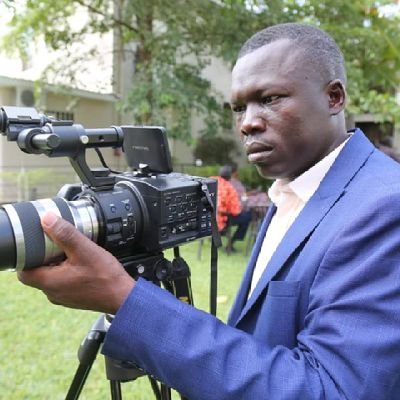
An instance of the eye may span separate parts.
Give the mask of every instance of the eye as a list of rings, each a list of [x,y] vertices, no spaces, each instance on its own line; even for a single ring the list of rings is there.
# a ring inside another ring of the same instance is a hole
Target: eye
[[[275,102],[282,96],[278,95],[271,95],[267,96],[264,96],[262,100],[263,104],[270,104]]]
[[[233,113],[244,113],[242,112],[246,111],[246,107],[245,105],[237,104],[231,104],[231,109]]]

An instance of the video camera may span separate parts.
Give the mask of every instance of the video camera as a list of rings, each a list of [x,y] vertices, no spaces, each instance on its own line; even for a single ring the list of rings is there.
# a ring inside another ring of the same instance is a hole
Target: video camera
[[[38,113],[34,108],[0,106],[0,131],[11,141],[15,141],[21,150],[30,154],[44,154],[50,157],[67,157],[83,184],[76,185],[65,184],[55,198],[3,205],[0,209],[0,270],[10,269],[23,270],[51,263],[64,257],[63,252],[43,233],[39,218],[47,211],[51,211],[70,222],[82,233],[117,257],[127,269],[131,264],[135,270],[132,275],[136,277],[144,274],[143,262],[154,263],[161,251],[212,234],[215,224],[213,216],[216,205],[216,180],[191,176],[173,172],[165,128],[150,126],[112,126],[108,128],[88,129],[71,121],[60,121]],[[90,169],[86,161],[86,148],[123,147],[130,171],[121,173],[110,170],[100,155],[104,168]]]

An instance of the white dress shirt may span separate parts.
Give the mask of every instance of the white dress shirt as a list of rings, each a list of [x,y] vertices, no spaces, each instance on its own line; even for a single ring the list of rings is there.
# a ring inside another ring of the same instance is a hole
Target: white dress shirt
[[[322,180],[332,165],[347,141],[347,140],[339,146],[320,161],[294,180],[278,179],[271,185],[268,194],[272,202],[277,206],[277,210],[272,219],[267,231],[254,269],[249,296],[251,295],[273,254],[286,233],[290,227],[302,210],[307,202],[317,190]]]

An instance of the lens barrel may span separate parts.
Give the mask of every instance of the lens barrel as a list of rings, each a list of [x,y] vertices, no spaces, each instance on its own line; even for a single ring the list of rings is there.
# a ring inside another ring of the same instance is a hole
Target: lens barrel
[[[87,237],[118,257],[123,257],[131,254],[138,249],[133,246],[140,241],[144,226],[148,224],[146,207],[137,189],[129,182],[121,181],[110,190],[96,191],[89,189],[83,191],[76,196],[76,200],[69,201],[62,197],[9,204],[0,207],[0,271],[8,269],[25,270],[52,263],[63,258],[64,253],[44,232],[41,226],[40,219],[48,210],[68,221]]]
[[[15,268],[16,262],[16,256],[15,239],[12,226],[7,214],[5,210],[0,209],[0,270],[12,269]]]
[[[0,270],[12,269],[21,270],[29,269],[55,261],[63,256],[62,250],[52,241],[48,237],[42,229],[40,219],[46,211],[50,211],[71,223],[92,240],[97,241],[98,225],[97,217],[92,204],[86,199],[70,202],[60,197],[56,197],[52,199],[47,199],[3,205],[0,211]]]

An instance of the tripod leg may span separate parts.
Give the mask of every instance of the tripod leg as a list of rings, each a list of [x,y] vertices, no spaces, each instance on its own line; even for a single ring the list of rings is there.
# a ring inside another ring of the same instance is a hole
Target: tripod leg
[[[104,316],[101,316],[95,323],[80,346],[78,357],[80,362],[73,379],[67,394],[65,400],[77,400],[79,397],[89,373],[98,353],[100,347],[104,339],[105,334],[104,323]]]
[[[167,386],[165,384],[161,384],[161,395],[163,400],[171,400],[171,389]]]
[[[160,389],[158,385],[157,381],[149,376],[149,378],[148,376],[153,392],[155,396],[156,400],[161,400],[161,394]]]
[[[122,398],[122,394],[120,381],[116,381],[112,380],[111,382],[110,380],[110,387],[111,399],[114,400],[121,400]]]

